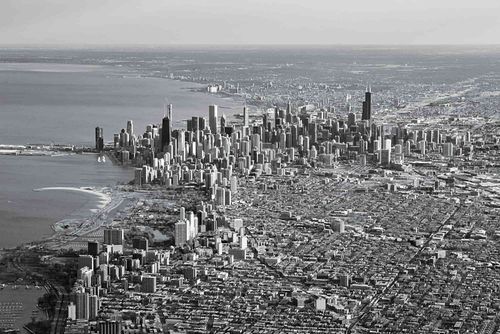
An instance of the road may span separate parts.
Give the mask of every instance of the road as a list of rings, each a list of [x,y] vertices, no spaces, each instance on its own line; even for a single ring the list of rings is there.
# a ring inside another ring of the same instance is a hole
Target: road
[[[390,283],[381,291],[375,295],[369,303],[363,306],[358,317],[354,318],[347,331],[347,333],[356,333],[353,330],[360,320],[368,314],[372,306],[378,303],[380,299],[386,295],[394,286],[400,277],[403,270],[401,270],[396,277],[392,279]],[[429,244],[431,242],[433,233],[431,233],[426,240],[422,247],[417,250],[417,251],[410,259],[405,265],[405,269],[407,269],[408,265],[414,262],[415,260]],[[435,232],[437,232],[452,219],[462,206],[458,205],[448,217],[443,220]]]

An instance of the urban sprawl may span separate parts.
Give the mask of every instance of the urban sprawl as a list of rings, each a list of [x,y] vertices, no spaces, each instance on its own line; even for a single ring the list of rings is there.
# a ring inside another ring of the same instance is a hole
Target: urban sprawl
[[[358,113],[348,103],[342,112],[333,107],[309,108],[291,103],[257,113],[244,106],[242,114],[230,121],[212,104],[208,109],[208,117],[191,117],[182,129],[172,129],[174,106],[167,104],[161,124],[148,125],[144,133],[136,133],[131,120],[109,145],[99,127],[95,130],[96,150],[116,163],[135,167],[134,181],[116,190],[129,200],[125,214],[117,214],[110,224],[94,220],[91,227],[68,227],[65,237],[86,247],[78,253],[77,276],[69,298],[59,303],[66,333],[471,333],[497,333],[500,329],[500,191],[499,164],[500,122],[478,116],[453,117],[440,114],[395,121],[378,115],[372,106],[374,95],[368,86]],[[63,236],[51,240],[53,248],[62,247]],[[46,261],[55,261],[56,257],[48,255]]]
[[[500,230],[498,223],[500,179],[491,171],[498,167],[499,128],[479,118],[417,118],[406,124],[386,124],[372,115],[372,93],[368,87],[360,114],[348,110],[347,117],[338,117],[333,107],[312,111],[288,104],[252,117],[246,107],[238,121],[230,124],[215,104],[210,106],[208,118],[194,117],[186,121],[186,129],[172,129],[173,107],[168,105],[161,125],[149,125],[143,134],[137,135],[130,120],[109,148],[104,145],[103,129],[96,127],[96,151],[107,150],[113,161],[136,166],[134,184],[128,190],[150,193],[130,214],[104,230],[104,239],[88,241],[88,254],[81,254],[78,261],[78,280],[73,289],[73,300],[68,306],[66,333],[96,332],[101,333],[200,333],[204,332],[253,333],[336,333],[401,332],[424,333],[494,333],[500,324]],[[169,231],[173,239],[168,247],[149,247],[149,240],[132,228],[138,223]],[[175,205],[163,206],[162,192],[172,194]]]

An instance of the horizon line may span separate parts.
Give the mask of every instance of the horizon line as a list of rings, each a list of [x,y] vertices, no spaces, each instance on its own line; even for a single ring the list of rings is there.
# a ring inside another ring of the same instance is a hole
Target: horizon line
[[[476,44],[466,43],[447,43],[411,44],[389,43],[292,43],[264,43],[260,44],[244,43],[239,44],[235,43],[174,43],[170,44],[166,43],[117,43],[113,44],[107,43],[17,43],[0,43],[0,49],[41,49],[45,48],[68,49],[75,49],[98,48],[102,49],[125,48],[146,48],[150,49],[171,48],[270,48],[282,48],[305,47],[317,48],[340,47],[387,48],[447,47],[454,48],[479,48],[484,47],[491,48],[500,47],[500,43],[480,43]]]

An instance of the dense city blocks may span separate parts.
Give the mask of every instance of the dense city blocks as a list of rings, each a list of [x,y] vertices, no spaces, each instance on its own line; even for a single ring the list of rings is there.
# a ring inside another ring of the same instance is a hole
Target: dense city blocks
[[[117,163],[135,166],[135,179],[121,190],[141,194],[124,217],[116,220],[104,230],[104,240],[88,241],[88,255],[80,255],[77,284],[73,288],[75,299],[68,307],[67,333],[75,333],[84,328],[104,333],[100,326],[114,326],[125,333],[145,332],[362,333],[374,332],[451,333],[474,331],[489,333],[498,326],[500,306],[500,250],[498,155],[500,132],[498,120],[475,117],[444,117],[437,115],[402,119],[396,122],[373,113],[372,103],[378,97],[367,88],[360,115],[348,107],[344,116],[327,107],[312,111],[290,103],[270,109],[248,119],[248,109],[244,107],[242,120],[227,122],[215,104],[208,107],[208,120],[202,117],[188,118],[184,128],[171,129],[175,108],[170,104],[161,125],[149,124],[144,132],[134,133],[132,120],[103,150]],[[148,244],[149,230],[160,231],[169,237],[164,242]],[[96,148],[103,144],[101,137],[96,137]]]

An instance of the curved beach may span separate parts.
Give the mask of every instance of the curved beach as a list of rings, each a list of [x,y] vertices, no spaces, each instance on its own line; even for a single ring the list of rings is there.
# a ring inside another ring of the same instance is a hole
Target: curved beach
[[[34,189],[34,191],[51,191],[49,190],[78,192],[94,196],[98,198],[97,204],[97,208],[91,209],[88,215],[75,218],[70,216],[58,221],[51,226],[55,234],[45,240],[50,242],[45,245],[54,248],[58,248],[70,241],[97,230],[108,223],[110,214],[121,205],[125,197],[109,188],[77,187],[46,187],[44,188]]]
[[[43,188],[33,189],[33,191],[69,191],[83,193],[87,194],[92,195],[98,198],[98,209],[102,209],[111,202],[111,197],[108,195],[93,188],[89,187],[79,187],[81,188],[75,187],[45,187]]]

